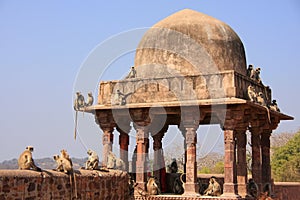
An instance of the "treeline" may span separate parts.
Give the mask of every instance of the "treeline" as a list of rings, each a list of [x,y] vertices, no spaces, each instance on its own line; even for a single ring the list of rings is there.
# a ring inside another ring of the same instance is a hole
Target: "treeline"
[[[273,177],[275,181],[281,181],[285,182],[289,181],[291,182],[293,181],[300,182],[300,130],[296,133],[292,135],[294,136],[283,145],[281,146],[273,147],[273,153],[271,159],[272,173],[272,177]]]

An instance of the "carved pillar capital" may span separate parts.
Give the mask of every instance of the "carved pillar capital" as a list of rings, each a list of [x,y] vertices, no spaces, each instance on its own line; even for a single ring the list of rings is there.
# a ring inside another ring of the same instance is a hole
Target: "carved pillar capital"
[[[199,125],[200,121],[200,112],[199,107],[191,106],[187,107],[183,107],[181,111],[181,121],[180,130],[181,128],[181,127],[188,128],[193,128],[197,129]]]
[[[149,115],[149,108],[140,108],[138,109],[130,109],[129,111],[131,118],[135,124],[137,124],[139,126],[145,126],[150,124],[151,123],[151,119]]]
[[[111,110],[107,110],[103,111],[96,111],[95,118],[96,123],[100,126],[101,129],[112,127],[115,127],[115,123]]]

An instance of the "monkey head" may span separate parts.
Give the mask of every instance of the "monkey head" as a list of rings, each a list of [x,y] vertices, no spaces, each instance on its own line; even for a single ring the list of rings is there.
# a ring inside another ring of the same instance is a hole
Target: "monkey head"
[[[88,92],[88,96],[92,96],[92,92]]]
[[[214,176],[212,176],[209,181],[210,183],[214,184],[215,180],[216,182],[216,177]]]
[[[59,155],[54,155],[53,158],[56,162],[60,157]]]
[[[34,147],[32,146],[28,146],[27,145],[26,150],[30,150],[28,151],[32,152],[34,151]]]
[[[92,150],[88,149],[87,153],[88,155],[92,155]]]

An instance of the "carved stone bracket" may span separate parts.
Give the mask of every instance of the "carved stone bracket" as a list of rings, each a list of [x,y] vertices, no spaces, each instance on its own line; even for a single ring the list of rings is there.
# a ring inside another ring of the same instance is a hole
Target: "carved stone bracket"
[[[146,125],[150,124],[151,120],[150,116],[149,115],[149,108],[146,108],[142,109],[130,109],[129,111],[131,118],[132,119],[134,123],[140,123],[140,125],[138,124],[140,126],[144,126],[144,124]]]

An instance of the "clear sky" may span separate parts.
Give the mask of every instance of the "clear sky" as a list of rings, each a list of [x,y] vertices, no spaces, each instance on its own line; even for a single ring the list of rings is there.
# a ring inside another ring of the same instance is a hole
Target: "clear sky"
[[[160,20],[182,9],[189,8],[212,16],[230,25],[240,37],[245,46],[247,62],[262,68],[261,76],[264,83],[272,88],[273,96],[278,102],[279,106],[284,113],[294,116],[296,120],[282,122],[275,132],[291,132],[299,129],[300,108],[298,104],[299,95],[300,53],[300,4],[298,0],[254,0],[250,1],[232,0],[221,0],[161,1],[156,0],[150,1],[70,1],[32,1],[0,0],[0,88],[1,94],[0,103],[1,107],[0,124],[0,161],[17,158],[27,145],[35,146],[34,158],[49,157],[59,152],[61,148],[66,148],[72,157],[83,157],[87,155],[84,146],[94,149],[100,154],[102,143],[101,131],[95,123],[93,116],[87,114],[79,116],[79,135],[81,139],[73,140],[74,124],[73,97],[76,89],[77,79],[86,60],[96,47],[125,32],[139,28],[146,28],[150,27]],[[111,64],[111,69],[97,77],[102,80],[120,79],[129,69],[133,62],[134,52],[130,52],[125,56],[121,56]],[[114,45],[112,49],[118,51],[118,45]],[[97,84],[89,90],[95,91]],[[99,57],[98,63],[103,62]],[[86,95],[87,89],[82,91]],[[202,132],[209,133],[209,129]],[[215,137],[220,137],[218,132]]]

